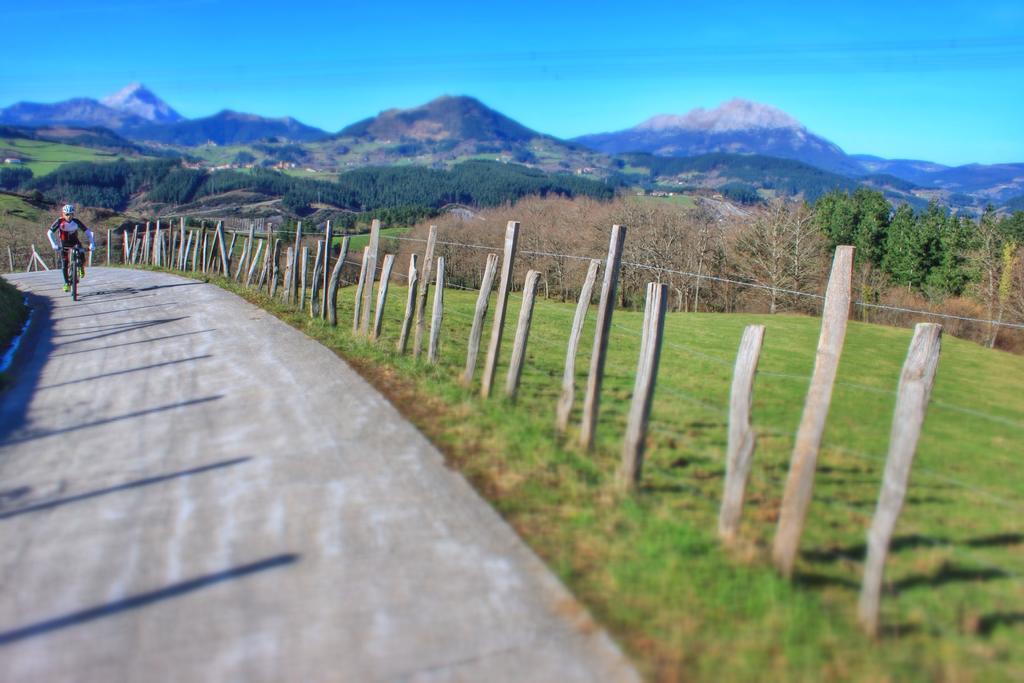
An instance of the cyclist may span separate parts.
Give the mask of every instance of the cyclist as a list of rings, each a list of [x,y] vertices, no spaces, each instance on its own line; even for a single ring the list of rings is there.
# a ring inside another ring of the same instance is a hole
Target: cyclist
[[[55,220],[47,232],[47,237],[53,249],[60,252],[61,266],[64,279],[64,292],[70,291],[70,279],[68,250],[72,248],[83,248],[78,235],[79,231],[83,231],[89,241],[89,250],[93,251],[95,247],[94,234],[83,222],[74,216],[75,208],[73,204],[65,204],[62,209],[62,215]],[[79,275],[80,279],[85,277],[85,268],[83,262]],[[55,232],[59,242],[55,240]]]

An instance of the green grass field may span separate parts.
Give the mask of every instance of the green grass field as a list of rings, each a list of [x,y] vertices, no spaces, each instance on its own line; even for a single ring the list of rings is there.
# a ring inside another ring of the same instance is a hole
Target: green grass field
[[[84,147],[53,142],[16,138],[12,139],[0,138],[0,156],[15,156],[27,160],[22,166],[29,168],[35,177],[47,175],[66,163],[80,161],[100,162],[117,160],[118,155]]]
[[[360,254],[362,249],[369,245],[370,234],[368,232],[363,234],[355,235],[350,236],[349,249],[349,254]],[[404,235],[408,233],[411,228],[403,227],[395,227],[393,228],[382,228],[380,232],[381,236],[382,242],[390,237],[396,237]],[[336,237],[333,241],[336,245],[340,245],[342,237]],[[389,251],[396,251],[392,249]]]
[[[898,376],[911,334],[909,330],[850,323],[794,581],[780,579],[767,560],[793,441],[814,359],[819,323],[814,317],[673,313],[668,320],[642,486],[634,496],[618,498],[612,488],[634,376],[642,313],[616,311],[595,452],[588,455],[554,433],[553,420],[573,306],[541,300],[537,303],[519,399],[479,400],[477,384],[468,390],[459,383],[476,293],[447,289],[439,364],[435,367],[394,352],[406,290],[391,287],[381,342],[372,345],[351,335],[353,287],[339,293],[339,326],[333,329],[248,292],[249,297],[349,359],[428,434],[607,627],[651,680],[1008,681],[1024,677],[1024,530],[1020,527],[1024,474],[1016,467],[1024,450],[1024,359],[947,337],[907,499],[887,566],[882,638],[874,643],[861,634],[854,619],[867,529],[879,491]],[[727,405],[733,358],[744,326],[753,322],[768,327],[756,382],[753,418],[759,439],[741,533],[743,550],[727,552],[716,542],[715,531],[723,479]],[[594,314],[592,309],[577,364],[579,385],[584,385]],[[513,295],[503,342],[503,360],[509,357],[520,300]],[[494,393],[501,397],[506,365],[500,363]]]
[[[650,202],[659,202],[673,205],[684,208],[691,208],[696,206],[696,200],[692,197],[687,195],[677,194],[673,196],[651,196],[645,195],[641,196],[635,195],[631,196],[634,200],[641,203]]]

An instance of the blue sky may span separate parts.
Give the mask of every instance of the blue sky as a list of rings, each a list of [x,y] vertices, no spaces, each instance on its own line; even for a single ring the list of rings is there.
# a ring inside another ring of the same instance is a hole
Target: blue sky
[[[777,106],[848,152],[930,160],[948,164],[1024,162],[1024,2],[788,2],[519,2],[515,3],[390,1],[372,3],[252,2],[109,0],[48,0],[44,3],[8,5],[3,12],[5,45],[0,63],[0,107],[19,101],[53,102],[76,96],[103,97],[134,81],[141,81],[186,117],[202,117],[226,108],[269,116],[290,115],[331,132],[391,107],[414,107],[442,94],[468,94],[537,131],[563,137],[628,128],[657,113],[681,113],[740,97]]]

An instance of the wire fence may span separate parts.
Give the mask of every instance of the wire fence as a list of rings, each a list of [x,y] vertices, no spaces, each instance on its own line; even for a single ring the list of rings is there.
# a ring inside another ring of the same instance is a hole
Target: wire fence
[[[678,275],[702,281],[728,284],[740,287],[806,298],[823,302],[824,296],[818,293],[802,291],[753,281],[730,278],[670,268],[663,265],[623,260],[623,266],[659,273]],[[1011,329],[1024,329],[1024,323],[1018,323],[998,320],[948,314],[925,310],[874,303],[856,299],[852,304],[864,308],[942,319],[976,323]],[[528,250],[524,249],[517,252],[523,255],[565,259],[586,262],[595,259],[601,260],[603,256],[584,256],[565,253]],[[458,242],[448,240],[437,240],[436,244],[493,252],[498,249],[494,246]],[[391,236],[387,239],[403,242],[426,243],[427,239],[402,236]]]
[[[991,572],[1002,581],[1021,582],[1024,569],[1009,548],[1024,542],[1016,521],[1024,510],[1015,466],[1024,450],[1024,419],[1015,408],[978,400],[966,406],[967,394],[950,390],[932,399],[930,413],[940,415],[920,443],[912,490],[923,492],[909,501],[900,524],[901,535],[919,539],[931,551]],[[648,430],[648,467],[652,481],[672,482],[675,491],[693,491],[701,519],[714,519],[724,468],[725,433],[729,422],[729,393],[735,359],[730,354],[740,333],[697,329],[683,315],[666,324],[662,358]],[[855,550],[874,509],[885,461],[888,426],[896,396],[902,350],[876,349],[874,362],[842,365],[829,424],[837,426],[825,433],[812,523],[818,530],[803,562],[813,566],[840,552],[827,550],[835,541],[823,541],[830,533]],[[776,505],[784,480],[815,353],[812,338],[805,335],[767,345],[755,381],[754,428],[760,444],[750,477],[751,496]],[[550,408],[552,425],[575,306],[539,299],[534,306],[521,390],[534,412]],[[625,425],[643,336],[638,312],[617,310],[609,332],[613,350],[608,357],[597,445],[604,462],[616,449]],[[438,370],[456,377],[463,372],[476,289],[463,283],[446,281]],[[348,329],[343,316],[354,314],[356,306],[352,293],[363,259],[351,252],[344,261],[338,298],[339,328]],[[384,313],[385,327],[378,344],[395,345],[407,297],[390,295]],[[672,270],[639,261],[622,265],[656,274],[667,272],[753,288],[772,289],[769,285]],[[576,396],[584,384],[595,324],[590,314],[577,355]],[[743,532],[763,544],[775,526],[770,514],[746,521]],[[971,530],[1006,542],[995,542],[984,552],[952,522],[960,515],[972,519]],[[508,348],[523,293],[512,292],[502,347]],[[891,307],[893,311],[1024,328],[1019,325]],[[487,245],[437,240],[435,244],[497,254],[501,249]],[[591,257],[523,249],[524,255],[590,261]],[[390,236],[389,241],[425,245],[426,239]],[[407,281],[407,274],[397,266],[391,276],[398,287]],[[492,292],[484,336],[489,332],[496,297]],[[824,301],[820,294],[785,289],[790,294]],[[899,571],[912,574],[914,561],[904,557]],[[508,369],[507,349],[497,367],[499,374]],[[965,464],[960,451],[970,449],[971,461]],[[986,515],[989,506],[1007,514]],[[282,278],[287,263],[276,268]],[[653,487],[648,495],[662,495]],[[956,420],[956,430],[945,423]]]

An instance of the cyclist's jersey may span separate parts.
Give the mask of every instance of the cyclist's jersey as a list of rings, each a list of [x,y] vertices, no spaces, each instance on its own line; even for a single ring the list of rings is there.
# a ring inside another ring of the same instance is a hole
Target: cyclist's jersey
[[[93,235],[91,230],[82,222],[75,218],[66,221],[63,217],[58,217],[49,228],[47,236],[52,246],[57,249],[57,243],[54,238],[55,234],[62,247],[81,246],[79,238],[79,232],[83,233],[89,238],[90,246],[93,246]]]

